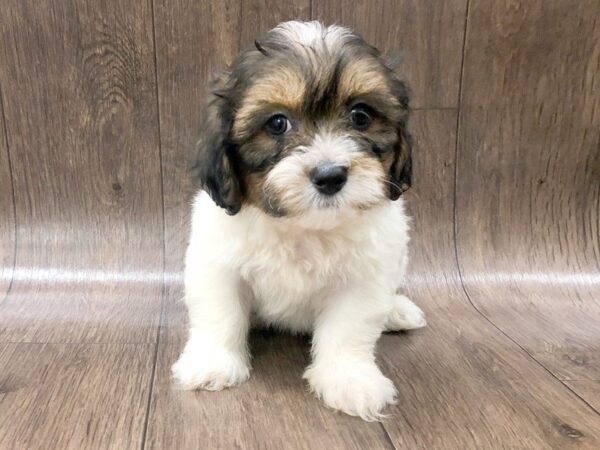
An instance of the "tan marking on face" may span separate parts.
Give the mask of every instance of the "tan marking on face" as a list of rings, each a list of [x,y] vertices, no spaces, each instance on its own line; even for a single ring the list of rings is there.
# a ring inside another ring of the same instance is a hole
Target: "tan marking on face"
[[[282,190],[278,190],[273,187],[267,185],[267,173],[251,173],[246,175],[245,179],[246,189],[246,203],[254,206],[265,211],[269,214],[274,215],[272,214],[278,215],[284,212],[289,212],[288,208],[292,205],[287,205],[283,210],[279,200],[283,193]],[[289,189],[299,188],[299,186],[295,186],[292,184]]]
[[[393,151],[389,152],[382,157],[380,163],[382,167],[385,174],[388,174],[394,162],[395,158],[395,152]]]
[[[236,115],[235,122],[233,128],[234,137],[239,135],[247,126],[252,117],[267,105],[277,105],[283,108],[292,111],[300,110],[303,97],[306,87],[306,83],[302,76],[293,69],[284,67],[278,67],[275,73],[269,75],[257,81],[257,83],[250,87],[245,95],[241,106]]]
[[[245,176],[246,195],[248,203],[256,205],[260,205],[263,192],[263,188],[265,180],[264,174],[250,173]]]
[[[384,184],[388,168],[385,167],[385,163],[369,156],[360,156],[351,161],[349,172],[349,179],[351,176],[355,183],[358,182],[365,185],[374,183],[380,185]],[[373,206],[369,204],[358,205],[363,208]],[[385,187],[382,187],[382,192],[385,192]],[[373,202],[378,204],[379,201]]]
[[[344,69],[340,78],[338,90],[340,94],[343,98],[349,98],[376,92],[390,96],[390,102],[397,103],[397,101],[393,96],[387,82],[385,75],[382,71],[380,63],[375,60],[366,58],[362,58],[349,62]]]
[[[381,174],[383,177],[382,163],[378,159],[368,156],[360,156],[352,159],[350,163],[349,174],[359,176],[368,175],[369,178],[373,178],[374,174]]]

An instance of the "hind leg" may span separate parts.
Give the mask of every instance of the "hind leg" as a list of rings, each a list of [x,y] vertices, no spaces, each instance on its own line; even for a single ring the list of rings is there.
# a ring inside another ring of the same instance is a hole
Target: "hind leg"
[[[404,295],[396,294],[392,300],[392,310],[387,319],[385,326],[385,331],[393,331],[417,329],[426,326],[425,316],[422,310],[407,297]]]

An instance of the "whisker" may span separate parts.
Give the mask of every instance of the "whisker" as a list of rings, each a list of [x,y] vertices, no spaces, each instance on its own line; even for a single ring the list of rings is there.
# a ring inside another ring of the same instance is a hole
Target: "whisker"
[[[389,180],[383,179],[382,181],[385,183],[387,183],[400,190],[403,189],[398,184],[393,182]]]

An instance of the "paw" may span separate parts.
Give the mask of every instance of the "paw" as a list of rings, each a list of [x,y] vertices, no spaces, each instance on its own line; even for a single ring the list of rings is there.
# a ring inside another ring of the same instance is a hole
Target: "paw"
[[[426,326],[425,316],[422,310],[404,295],[395,295],[393,299],[393,304],[391,312],[388,317],[385,326],[386,331],[393,331],[417,329]]]
[[[381,420],[384,416],[380,413],[386,405],[395,404],[396,390],[391,380],[385,377],[373,362],[358,362],[338,364],[333,362],[326,365],[313,365],[306,370],[303,378],[307,379],[312,391],[328,406],[353,416],[358,416],[367,421]]]
[[[248,365],[243,357],[239,355],[225,350],[195,351],[190,351],[187,347],[178,360],[172,367],[172,374],[178,385],[185,390],[202,389],[213,391],[217,391],[229,387],[237,386],[247,380],[250,374]]]

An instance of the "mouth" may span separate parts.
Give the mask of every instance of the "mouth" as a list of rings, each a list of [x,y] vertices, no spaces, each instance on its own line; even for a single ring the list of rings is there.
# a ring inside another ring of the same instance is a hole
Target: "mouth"
[[[338,198],[329,196],[325,197],[326,196],[319,196],[314,203],[316,209],[323,210],[332,210],[341,209],[342,205]]]
[[[312,203],[316,209],[323,210],[339,209],[342,207],[342,203],[340,200],[341,194],[329,195],[324,195],[317,192],[312,202]]]

